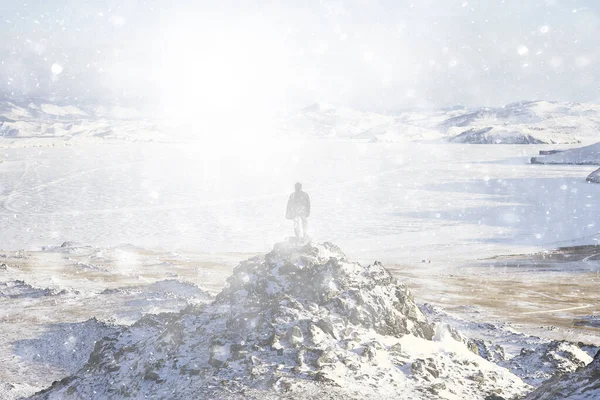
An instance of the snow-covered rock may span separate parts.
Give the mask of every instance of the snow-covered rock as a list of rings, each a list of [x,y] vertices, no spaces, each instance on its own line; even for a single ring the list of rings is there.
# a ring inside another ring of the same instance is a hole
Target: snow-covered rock
[[[543,155],[531,158],[531,163],[538,164],[565,164],[588,165],[600,165],[600,143],[596,143],[588,146],[561,151],[553,154]]]
[[[543,144],[544,142],[530,135],[515,131],[507,131],[491,127],[486,127],[481,129],[470,129],[459,134],[449,139],[450,142],[460,143],[483,144]]]
[[[278,244],[270,254],[249,259],[235,268],[225,287],[211,304],[204,306],[190,306],[180,312],[146,316],[133,325],[97,343],[86,366],[32,398],[37,399],[91,398],[118,399],[126,397],[183,399],[192,398],[247,399],[303,398],[360,399],[374,395],[378,398],[457,399],[512,398],[525,393],[531,388],[514,374],[476,355],[461,341],[456,339],[446,330],[435,331],[414,301],[409,291],[378,262],[368,266],[348,261],[339,248],[328,243],[298,247],[289,243]]]
[[[600,183],[600,168],[590,174],[586,179],[587,182],[596,183]]]
[[[516,331],[506,324],[482,323],[461,318],[431,304],[424,304],[422,308],[428,319],[438,326],[444,327],[457,339],[465,343],[472,351],[489,361],[506,368],[527,383],[535,387],[551,378],[572,372],[590,363],[594,354],[598,351],[598,347],[579,343],[573,343],[565,341],[555,341],[529,335]]]
[[[575,344],[564,341],[554,341],[543,344],[532,349],[522,349],[520,354],[501,364],[509,369],[519,376],[525,381],[533,386],[537,386],[550,378],[572,372],[590,363],[593,359],[588,354]]]
[[[527,396],[524,400],[553,400],[557,399],[582,400],[595,400],[600,398],[600,350],[592,362],[585,367],[569,374],[558,376],[544,383],[534,391]]]

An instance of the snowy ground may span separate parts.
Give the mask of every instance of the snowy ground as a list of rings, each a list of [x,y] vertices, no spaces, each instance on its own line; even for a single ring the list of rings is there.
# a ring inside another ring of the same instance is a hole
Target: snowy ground
[[[318,242],[329,240],[339,244],[351,258],[368,264],[376,259],[387,262],[393,272],[413,290],[417,301],[440,306],[457,315],[481,322],[510,323],[513,328],[555,339],[580,340],[598,345],[596,288],[599,268],[593,257],[552,264],[537,261],[531,266],[531,257],[486,260],[497,255],[529,254],[557,247],[596,243],[599,235],[598,186],[584,182],[594,166],[530,165],[529,158],[552,146],[366,143],[319,140],[246,142],[239,148],[213,142],[193,145],[129,143],[1,149],[0,157],[0,247],[6,250],[0,261],[0,359],[5,367],[1,372],[0,385],[25,385],[7,393],[32,393],[80,366],[93,343],[117,324],[130,324],[143,314],[177,310],[191,303],[205,302],[220,289],[235,264],[251,255],[268,251],[274,243],[291,234],[291,224],[283,218],[285,203],[295,181],[302,181],[312,200],[311,235]],[[69,240],[93,246],[74,249],[49,247]]]

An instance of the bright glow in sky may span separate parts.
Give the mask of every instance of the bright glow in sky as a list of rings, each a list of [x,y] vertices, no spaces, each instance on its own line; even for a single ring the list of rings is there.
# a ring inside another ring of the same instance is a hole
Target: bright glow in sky
[[[600,3],[595,0],[427,0],[415,1],[393,0],[310,0],[303,2],[266,2],[245,0],[213,2],[138,0],[55,0],[0,0],[0,91],[19,96],[66,98],[95,102],[126,101],[157,105],[171,113],[197,113],[218,116],[246,113],[248,118],[262,110],[278,110],[319,101],[368,110],[390,110],[415,106],[498,105],[520,100],[539,99],[570,101],[598,101],[600,90],[600,45]]]

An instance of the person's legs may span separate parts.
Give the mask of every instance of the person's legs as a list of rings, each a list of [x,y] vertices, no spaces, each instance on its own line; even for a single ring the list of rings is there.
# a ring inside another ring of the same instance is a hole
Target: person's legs
[[[302,217],[302,230],[303,236],[305,239],[308,235],[308,221],[306,217]]]
[[[300,223],[301,225],[301,220],[300,222],[301,217],[297,216],[293,219],[294,225],[294,231],[296,238],[300,238],[301,236],[300,230],[301,228]]]

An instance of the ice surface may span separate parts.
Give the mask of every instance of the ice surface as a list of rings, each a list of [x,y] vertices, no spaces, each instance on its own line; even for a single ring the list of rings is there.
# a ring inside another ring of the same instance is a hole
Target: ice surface
[[[471,259],[481,255],[506,254],[561,244],[595,242],[599,216],[596,189],[584,183],[591,167],[529,165],[528,159],[546,146],[486,146],[450,144],[374,144],[319,140],[260,143],[243,151],[219,147],[166,144],[132,144],[12,149],[5,149],[1,155],[0,172],[4,178],[0,186],[0,228],[5,249],[30,248],[72,240],[106,247],[128,243],[163,249],[183,249],[208,252],[250,252],[268,249],[272,243],[291,233],[291,226],[283,217],[282,211],[294,181],[301,180],[314,203],[314,213],[310,216],[311,237],[335,240],[351,250],[353,257],[398,261],[405,260]]]

